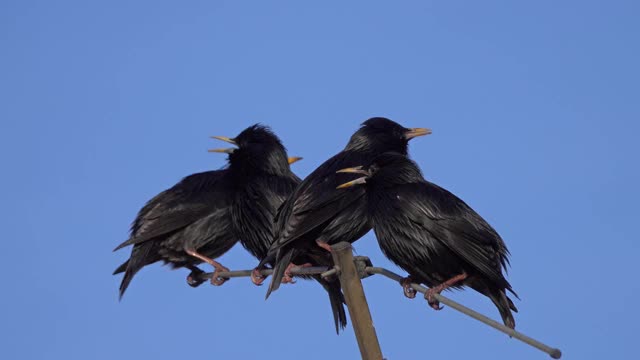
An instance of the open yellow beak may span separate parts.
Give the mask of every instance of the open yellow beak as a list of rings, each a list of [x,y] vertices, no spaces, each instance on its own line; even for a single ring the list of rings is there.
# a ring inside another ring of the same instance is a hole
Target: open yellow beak
[[[228,137],[220,136],[211,136],[211,138],[217,139],[223,141],[236,145],[237,145],[234,139]]]
[[[336,171],[336,173],[355,173],[360,174],[369,175],[369,172],[367,170],[363,170],[363,166],[355,166],[357,167],[346,168]]]
[[[225,153],[229,154],[233,153],[236,149],[237,148],[218,148],[214,149],[209,149],[208,152]]]
[[[233,153],[236,149],[237,148],[218,148],[214,149],[209,149],[208,152],[225,153],[229,154]],[[236,143],[234,139],[228,137],[220,136],[211,136],[211,138],[216,139],[230,143],[236,145]]]
[[[405,139],[410,140],[416,137],[428,135],[432,133],[432,130],[428,128],[411,128],[406,132],[405,133]]]
[[[288,157],[288,162],[290,165],[294,163],[303,159],[302,157],[297,157],[293,156],[295,157]]]
[[[340,185],[335,188],[337,189],[348,188],[356,185],[365,184],[367,179],[370,175],[369,171],[363,169],[363,166],[355,166],[357,167],[346,168],[336,171],[336,173],[351,173],[362,174],[366,176],[364,176],[348,182]]]
[[[365,176],[346,183],[340,185],[335,188],[338,189],[339,189],[351,187],[356,185],[365,184],[366,182],[367,177]]]

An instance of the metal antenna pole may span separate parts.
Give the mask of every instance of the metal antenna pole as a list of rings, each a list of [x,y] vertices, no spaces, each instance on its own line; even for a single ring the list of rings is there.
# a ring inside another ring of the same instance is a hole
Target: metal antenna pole
[[[360,277],[356,269],[352,252],[351,244],[344,241],[332,246],[332,253],[334,261],[339,270],[339,277],[352,324],[360,351],[363,360],[383,360],[382,353],[373,323],[367,301],[365,296]]]

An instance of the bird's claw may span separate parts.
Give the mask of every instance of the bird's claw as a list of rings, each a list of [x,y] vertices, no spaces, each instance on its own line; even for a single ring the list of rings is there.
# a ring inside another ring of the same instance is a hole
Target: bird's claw
[[[281,283],[286,284],[295,284],[297,282],[292,276],[285,274],[282,279]]]
[[[402,285],[404,294],[407,298],[412,299],[416,297],[416,291],[411,287],[412,279],[409,277],[407,277],[402,279],[401,284]]]
[[[251,280],[255,285],[260,286],[262,285],[266,278],[266,276],[263,276],[257,268],[251,272]]]
[[[426,292],[424,296],[428,303],[434,310],[441,310],[445,307],[440,306],[440,302],[433,298],[434,294],[438,294],[440,292],[436,290],[438,289],[429,288]]]
[[[227,278],[223,278],[218,275],[219,272],[227,272],[230,270],[229,269],[223,266],[219,266],[221,267],[216,267],[211,279],[211,284],[215,286],[220,286],[225,283],[228,279]]]
[[[196,280],[190,276],[187,276],[187,284],[191,287],[196,288],[200,286],[205,281],[197,280]]]
[[[293,263],[290,263],[285,270],[283,278],[282,277],[281,283],[285,284],[289,283],[290,284],[295,284],[297,280],[294,280],[293,275],[291,272],[292,269],[297,267],[298,268],[302,268],[311,267],[314,265],[310,263],[300,264],[302,265],[297,265]]]
[[[199,286],[205,282],[205,280],[200,279],[199,275],[204,272],[202,271],[193,271],[187,276],[186,280],[189,286],[195,288]]]

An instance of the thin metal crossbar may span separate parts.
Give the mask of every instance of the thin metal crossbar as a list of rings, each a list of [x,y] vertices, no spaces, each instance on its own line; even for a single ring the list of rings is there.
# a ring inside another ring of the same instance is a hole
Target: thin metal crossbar
[[[555,359],[559,359],[561,355],[560,349],[554,348],[547,345],[522,333],[508,327],[490,318],[471,309],[440,294],[433,294],[434,299],[454,309],[487,325],[546,353]],[[360,273],[361,278],[377,274],[385,277],[400,283],[403,279],[403,277],[387,269],[380,267],[369,266],[371,264],[366,257],[358,256],[355,261]],[[325,277],[339,273],[339,269],[335,268],[321,267],[292,267],[290,273],[294,276],[312,275],[319,274]],[[250,277],[253,270],[240,270],[236,271],[220,272],[217,275],[222,278]],[[417,283],[410,283],[412,289],[423,294],[429,289]],[[198,276],[200,281],[205,281],[211,278],[214,273],[203,273]],[[260,274],[264,276],[272,275],[273,269],[261,269]]]

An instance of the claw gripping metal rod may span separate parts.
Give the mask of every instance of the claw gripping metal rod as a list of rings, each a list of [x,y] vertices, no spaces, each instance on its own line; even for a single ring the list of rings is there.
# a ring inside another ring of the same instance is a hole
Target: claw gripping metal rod
[[[493,328],[521,341],[546,353],[554,359],[559,359],[562,354],[560,349],[554,348],[513,329],[509,328],[494,320],[456,302],[440,294],[434,294],[433,298],[446,305]],[[400,283],[403,277],[387,269],[380,267],[374,267],[366,257],[358,256],[353,261],[358,278],[363,278],[377,274]],[[293,276],[320,274],[325,277],[337,274],[341,277],[341,281],[346,298],[348,293],[353,291],[345,287],[346,282],[343,282],[341,269],[346,265],[336,262],[337,266],[333,268],[323,267],[294,267],[290,270]],[[377,339],[373,340],[375,336],[375,330],[372,323],[367,320],[365,315],[361,315],[366,320],[356,322],[360,324],[369,324],[359,330],[368,334],[365,342],[374,348],[369,353],[374,355],[366,359],[377,359],[378,352],[375,350]],[[220,272],[216,275],[221,278],[250,277],[253,270],[241,270],[237,271]],[[362,299],[366,306],[366,299],[363,292],[363,298],[357,301],[359,305],[350,305],[347,299],[347,304],[355,331],[356,323],[352,314],[362,307]],[[335,245],[334,258],[339,251],[342,255],[345,250],[351,254],[350,244],[342,245],[340,243]],[[416,291],[424,294],[428,289],[420,284],[412,283],[411,287]],[[202,273],[197,276],[199,280],[205,281],[211,278],[214,273]],[[264,276],[272,275],[273,269],[262,269],[259,273]],[[350,276],[349,284],[354,282]],[[371,318],[367,305],[366,311]],[[379,343],[376,348],[379,350]]]

